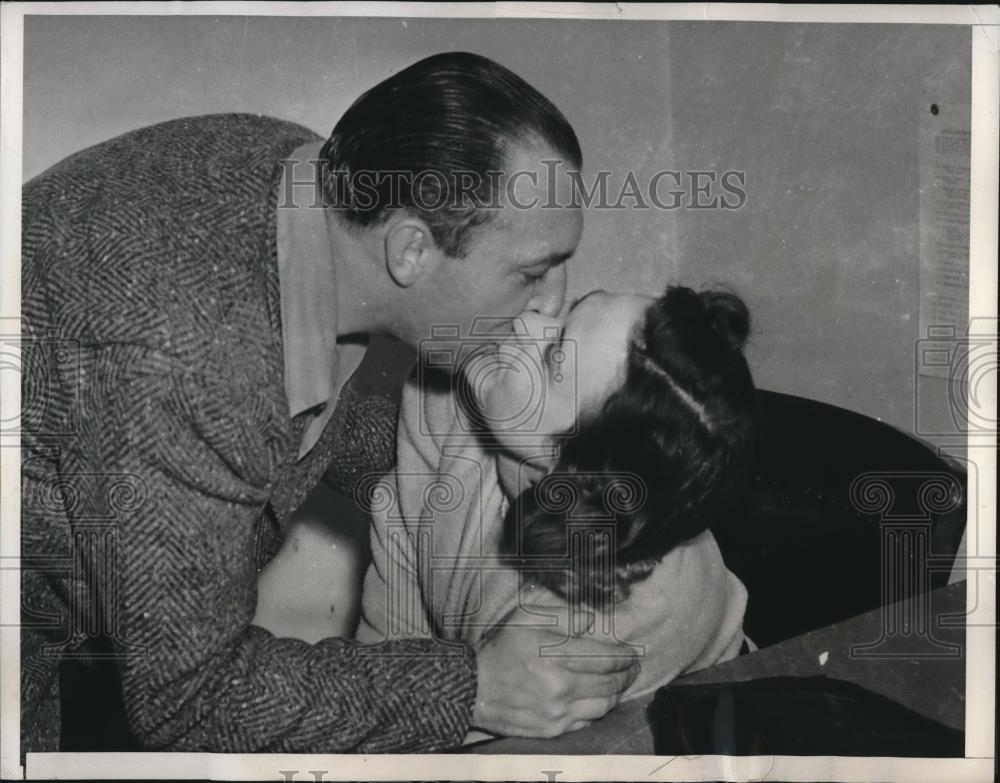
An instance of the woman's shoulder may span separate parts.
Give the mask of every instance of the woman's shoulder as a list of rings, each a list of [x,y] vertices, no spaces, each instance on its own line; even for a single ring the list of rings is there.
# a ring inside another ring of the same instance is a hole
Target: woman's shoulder
[[[645,579],[632,585],[629,595],[622,603],[620,610],[626,617],[634,616],[637,623],[644,625],[659,622],[654,618],[661,618],[665,621],[686,625],[693,630],[690,624],[712,626],[721,622],[729,615],[738,614],[742,616],[746,603],[746,591],[739,579],[727,568],[717,543],[710,531],[706,531],[668,552]]]
[[[496,484],[496,470],[493,457],[485,451],[479,441],[464,425],[458,414],[452,392],[447,389],[422,382],[415,368],[405,384],[401,402],[397,439],[396,464],[393,473],[404,514],[417,518],[422,514],[428,490],[432,486],[452,500],[446,503],[447,508],[438,508],[439,517],[446,512],[450,515],[468,513],[493,497]]]
[[[710,532],[705,532],[668,553],[647,578],[633,586],[629,596],[613,608],[615,632],[618,638],[643,648],[643,672],[626,694],[626,698],[634,698],[650,691],[689,671],[693,671],[735,655],[743,639],[742,628],[747,599],[746,589],[725,565],[716,541]]]
[[[675,547],[665,555],[652,571],[649,578],[664,581],[685,581],[694,579],[699,582],[707,582],[719,579],[728,572],[717,542],[711,531],[706,530],[693,538]]]

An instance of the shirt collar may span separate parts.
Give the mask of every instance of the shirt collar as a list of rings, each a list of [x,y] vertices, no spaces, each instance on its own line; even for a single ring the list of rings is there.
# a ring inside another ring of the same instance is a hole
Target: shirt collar
[[[321,199],[313,161],[318,160],[323,141],[302,145],[292,152],[282,174],[276,221],[276,237],[284,360],[284,384],[291,417],[310,412],[298,456],[299,460],[315,446],[332,414],[342,388],[361,362],[367,346],[356,343],[337,344],[337,306],[336,267]]]

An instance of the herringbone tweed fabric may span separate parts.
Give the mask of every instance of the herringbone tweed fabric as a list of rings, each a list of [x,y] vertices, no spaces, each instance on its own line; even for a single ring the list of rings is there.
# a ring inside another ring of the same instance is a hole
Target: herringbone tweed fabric
[[[335,414],[316,448],[300,463],[295,460],[305,422],[288,418],[284,389],[275,225],[278,160],[315,135],[296,125],[252,115],[219,115],[178,120],[135,131],[69,157],[26,185],[23,192],[23,525],[22,751],[56,751],[59,737],[58,667],[61,656],[87,654],[89,639],[111,636],[131,731],[148,749],[228,752],[350,752],[429,751],[458,744],[468,727],[475,690],[475,660],[468,647],[416,642],[365,648],[347,640],[327,639],[314,645],[276,637],[249,623],[255,611],[257,572],[280,544],[280,525],[327,470],[347,483],[367,468],[349,425],[376,451],[368,463],[383,464],[392,422],[365,413]]]

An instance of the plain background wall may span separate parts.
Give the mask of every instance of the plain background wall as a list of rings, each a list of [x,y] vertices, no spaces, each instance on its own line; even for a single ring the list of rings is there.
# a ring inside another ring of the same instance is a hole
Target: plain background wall
[[[570,268],[570,295],[596,287],[657,293],[668,281],[700,286],[722,281],[744,295],[756,319],[748,354],[759,385],[839,404],[913,431],[915,386],[914,346],[918,336],[919,120],[933,102],[950,112],[969,102],[970,32],[963,27],[654,22],[409,20],[164,17],[29,17],[25,19],[24,174],[27,180],[69,153],[136,127],[180,116],[231,111],[258,112],[296,121],[325,135],[354,98],[380,80],[423,56],[446,50],[469,50],[497,59],[538,87],[564,111],[580,135],[587,171],[609,170],[618,184],[630,169],[646,179],[658,170],[745,170],[748,202],[737,211],[588,210],[584,238]]]

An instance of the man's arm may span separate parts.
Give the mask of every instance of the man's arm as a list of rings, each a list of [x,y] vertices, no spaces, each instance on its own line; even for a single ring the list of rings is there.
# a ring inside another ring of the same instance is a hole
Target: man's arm
[[[445,648],[430,641],[399,641],[375,654],[354,642],[330,638],[314,644],[278,638],[251,624],[255,606],[254,528],[270,493],[266,476],[273,475],[280,457],[265,437],[232,412],[238,408],[221,384],[189,375],[168,357],[150,356],[108,386],[99,405],[101,432],[78,457],[85,471],[134,474],[143,480],[144,501],[120,519],[121,562],[118,571],[118,649],[137,653],[121,663],[124,700],[133,733],[150,749],[228,752],[373,752],[437,750],[458,744],[467,729],[475,690],[475,663],[470,649],[461,646]]]

